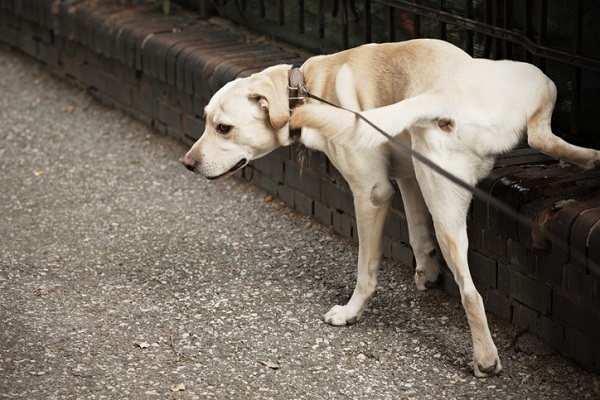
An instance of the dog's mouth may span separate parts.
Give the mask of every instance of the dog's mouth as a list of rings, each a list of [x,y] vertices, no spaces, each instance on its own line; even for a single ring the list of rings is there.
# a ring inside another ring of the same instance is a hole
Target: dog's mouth
[[[207,179],[212,180],[217,180],[226,178],[233,174],[238,170],[245,166],[247,163],[247,159],[243,158],[227,171],[225,173],[215,176],[210,177],[206,177]]]

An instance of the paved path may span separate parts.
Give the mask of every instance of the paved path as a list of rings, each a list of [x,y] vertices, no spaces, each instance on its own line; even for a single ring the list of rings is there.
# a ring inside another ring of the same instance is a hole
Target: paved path
[[[48,74],[41,65],[0,47],[0,398],[39,399],[392,399],[425,398],[578,399],[598,397],[598,379],[544,348],[535,338],[491,317],[490,322],[506,372],[489,379],[474,379],[470,365],[471,345],[461,304],[438,288],[423,294],[414,290],[411,269],[384,262],[379,292],[360,324],[339,329],[322,323],[321,316],[332,305],[346,301],[354,288],[356,244],[341,238],[243,182],[210,183],[186,171],[177,161],[187,149],[168,138],[162,137],[118,111],[101,106],[87,94]]]

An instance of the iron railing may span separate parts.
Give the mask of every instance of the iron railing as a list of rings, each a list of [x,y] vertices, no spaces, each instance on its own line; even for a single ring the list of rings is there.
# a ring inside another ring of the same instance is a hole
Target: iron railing
[[[476,57],[517,60],[533,63],[543,70],[557,84],[559,95],[553,121],[553,129],[567,140],[600,149],[600,135],[595,121],[600,114],[600,2],[591,0],[298,0],[179,0],[189,6],[199,4],[204,13],[219,14],[251,29],[301,47],[313,53],[329,53],[371,42],[398,41],[421,37],[438,38],[455,44]]]

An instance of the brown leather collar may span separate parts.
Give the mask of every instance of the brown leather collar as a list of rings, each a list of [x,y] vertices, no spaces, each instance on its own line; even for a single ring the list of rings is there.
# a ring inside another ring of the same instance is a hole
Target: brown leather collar
[[[300,69],[292,67],[288,73],[288,77],[289,105],[290,113],[296,107],[303,104],[305,97],[305,87],[304,77]],[[297,128],[293,129],[290,129],[290,135],[294,140],[298,140],[300,136],[301,132],[301,128]]]
[[[304,77],[300,69],[292,67],[288,73],[289,104],[290,110],[291,110],[297,106],[303,104],[305,98],[304,93],[304,87],[305,83],[304,81]]]

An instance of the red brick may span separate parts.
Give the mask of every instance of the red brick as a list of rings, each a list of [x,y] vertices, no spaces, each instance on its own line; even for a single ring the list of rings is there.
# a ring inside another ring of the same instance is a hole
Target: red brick
[[[284,183],[289,186],[295,189],[299,189],[300,185],[301,176],[300,175],[300,169],[296,166],[294,162],[290,161],[286,161],[284,164]]]
[[[597,335],[587,335],[573,328],[567,327],[565,330],[565,347],[566,355],[574,360],[582,367],[589,370],[594,370],[600,372],[600,353],[599,355],[600,344]]]
[[[320,180],[321,201],[325,204],[342,212],[351,216],[354,216],[354,205],[351,193],[330,182],[324,180]]]
[[[522,303],[514,302],[512,306],[512,317],[511,321],[516,325],[522,328],[527,329],[534,334],[538,336],[553,348],[558,351],[562,351],[563,347],[564,331],[560,325],[554,321],[536,312]]]
[[[249,68],[259,68],[263,69],[276,64],[277,55],[281,54],[281,50],[263,46],[248,46],[242,51],[233,53],[227,57],[221,59],[214,68],[210,78],[215,82],[225,83],[234,79],[242,70]]]
[[[486,311],[506,321],[511,321],[512,315],[512,308],[510,299],[507,294],[497,290],[492,289],[488,289],[485,294],[484,299],[484,304]]]
[[[474,199],[472,203],[471,210],[471,220],[468,226],[473,226],[482,229],[488,229],[488,204],[478,199]]]
[[[402,263],[404,265],[414,268],[416,264],[413,251],[411,247],[399,241],[391,241],[391,258],[395,261]]]
[[[594,287],[594,280],[591,275],[586,273],[586,268],[582,265],[569,263],[564,266],[565,289],[571,296],[575,296],[583,301],[592,299]]]
[[[305,149],[305,154],[308,165],[308,169],[316,174],[323,175],[326,170],[326,157],[323,153],[319,152],[313,150]],[[297,146],[292,146],[292,149],[299,147]],[[291,158],[296,158],[293,154]]]
[[[393,197],[391,208],[403,213],[404,213],[405,209],[404,208],[404,204],[401,195],[400,191],[395,182],[393,182],[393,186],[395,191],[394,199]]]
[[[252,161],[252,165],[258,170],[275,181],[281,184],[284,182],[284,162],[279,158],[270,156],[266,156]]]
[[[326,173],[332,182],[333,182],[339,186],[347,190],[349,190],[349,186],[345,180],[343,176],[331,162],[328,158],[326,164]]]
[[[475,282],[479,283],[491,288],[497,288],[497,260],[494,259],[474,250],[470,250],[468,254],[468,261],[472,277]]]
[[[278,188],[281,184],[272,179],[268,176],[257,171],[254,171],[255,176],[252,177],[252,182],[257,184],[266,191],[271,194],[277,195]],[[254,178],[258,173],[258,179]]]
[[[144,94],[140,91],[132,91],[132,107],[137,110],[145,114],[153,119],[158,119],[158,102],[153,96],[149,96]]]
[[[136,21],[131,23],[128,27],[131,31],[130,40],[131,40],[134,52],[134,65],[137,70],[142,70],[143,46],[150,38],[156,35],[169,34],[180,27],[184,22],[181,17],[174,15],[166,17],[158,14],[141,15],[141,18]]]
[[[445,291],[452,296],[456,298],[460,298],[460,290],[454,279],[453,275],[450,270],[445,266],[442,270],[442,285]]]
[[[212,61],[217,62],[220,58],[229,53],[234,52],[242,46],[239,43],[226,41],[217,41],[200,45],[196,44],[189,48],[185,48],[187,57],[177,60],[176,77],[176,86],[187,93],[210,98],[223,84],[216,86],[210,85],[210,76],[212,69],[206,72],[206,64]],[[199,79],[193,79],[197,76]]]
[[[9,45],[17,47],[18,43],[18,31],[9,27],[4,24],[4,19],[0,17],[0,41]]]
[[[573,225],[581,213],[589,207],[586,203],[578,200],[569,200],[560,204],[561,208],[544,224],[544,228],[550,232],[556,237],[556,241],[553,240],[553,253],[560,255],[562,259],[569,256],[569,242],[571,235]]]
[[[169,48],[165,56],[166,64],[166,80],[169,84],[176,85],[184,85],[184,72],[185,64],[189,56],[194,52],[203,49],[209,49],[215,47],[222,46],[223,44],[231,42],[232,39],[227,35],[217,35],[212,31],[192,29],[188,34],[185,40],[179,42]]]
[[[276,149],[269,154],[269,156],[277,157],[281,159],[286,160],[291,159],[291,147],[289,146],[283,146],[285,147],[280,147]]]
[[[600,330],[600,315],[597,311],[577,302],[570,298],[555,291],[553,295],[553,303],[552,314],[554,318],[567,326],[571,326],[576,329],[584,333],[592,335],[597,335]]]
[[[289,186],[302,192],[316,200],[320,200],[320,179],[317,177],[309,171],[300,168],[292,162],[285,162],[284,183]]]
[[[166,55],[170,47],[184,39],[186,35],[180,30],[175,29],[175,31],[165,32],[160,32],[149,37],[143,42],[143,46],[140,51],[141,57],[141,70],[146,74],[166,82]]]
[[[312,216],[314,212],[313,207],[314,200],[310,197],[303,194],[299,192],[294,192],[294,209],[299,212],[305,215]]]
[[[529,166],[538,164],[545,165],[554,164],[559,161],[528,147],[521,149],[516,149],[502,157],[499,157],[494,167],[504,167],[520,165]]]
[[[197,141],[204,132],[205,125],[203,120],[199,118],[193,117],[187,114],[183,115],[182,124],[183,131],[186,136],[191,138]]]
[[[382,256],[388,259],[393,259],[392,256],[392,252],[391,254],[392,248],[391,241],[388,237],[384,236],[382,243]]]
[[[320,189],[320,177],[306,169],[302,169],[300,175],[299,186],[299,190],[303,193],[309,196],[315,200],[321,200]]]
[[[540,282],[550,284],[554,287],[561,287],[563,280],[563,261],[557,258],[553,252],[541,249],[535,249],[536,271],[535,275]]]
[[[588,248],[588,239],[592,229],[600,220],[600,207],[589,208],[582,211],[573,224],[571,231],[570,239],[569,243],[571,248],[571,259],[575,262],[580,263],[583,265],[587,265],[586,257]],[[590,207],[592,205],[588,203],[586,207]]]
[[[45,43],[38,42],[38,58],[46,64],[54,68],[59,68],[59,57],[57,49],[55,47],[44,44]]]
[[[291,208],[294,208],[294,191],[290,188],[284,185],[278,185],[276,195],[283,201]]]
[[[476,248],[482,248],[483,246],[484,229],[480,226],[473,226],[476,225],[472,223],[467,226],[467,231],[469,243],[471,247]]]
[[[590,231],[587,239],[588,245],[588,257],[587,264],[590,271],[593,276],[598,280],[600,280],[600,224],[596,224]]]
[[[486,253],[491,254],[502,260],[506,259],[507,255],[507,248],[506,237],[500,234],[496,233],[491,230],[484,230],[482,236],[481,250],[482,250]]]
[[[106,78],[104,73],[93,67],[88,64],[83,64],[81,67],[81,79],[83,83],[89,87],[97,89],[102,92],[105,92],[106,82]]]
[[[113,78],[114,77],[107,76],[105,79],[105,87],[106,93],[116,101],[123,105],[128,106],[132,106],[132,95],[130,86],[120,81]]]
[[[159,120],[164,124],[171,129],[178,131],[182,131],[182,113],[177,108],[159,101],[159,108],[158,110]]]
[[[498,268],[498,288],[502,291],[508,294],[537,311],[543,314],[548,314],[552,309],[552,289],[540,283],[530,277],[516,271],[509,266],[499,263]]]
[[[507,239],[507,256],[510,263],[513,266],[517,269],[530,275],[535,276],[535,257],[534,250],[523,245],[519,242],[512,239]]]
[[[315,218],[326,226],[332,226],[332,210],[320,202],[315,200],[314,205],[314,214]]]
[[[332,226],[335,231],[339,234],[345,237],[351,238],[355,238],[356,233],[353,225],[354,223],[353,218],[347,214],[338,210],[332,213]]]
[[[393,240],[401,240],[401,216],[396,212],[390,211],[387,218],[385,229],[385,235],[389,238]]]

